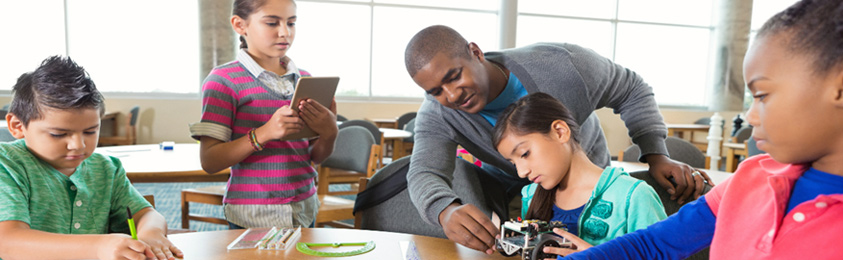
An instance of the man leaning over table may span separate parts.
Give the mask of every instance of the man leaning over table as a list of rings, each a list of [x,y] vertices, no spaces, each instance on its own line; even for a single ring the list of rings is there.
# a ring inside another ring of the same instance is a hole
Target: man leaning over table
[[[438,25],[424,28],[412,38],[405,51],[405,65],[411,77],[427,94],[416,118],[413,155],[407,177],[410,196],[425,221],[441,226],[449,239],[473,249],[492,254],[498,230],[486,215],[473,205],[463,205],[451,186],[457,144],[483,162],[483,170],[504,184],[507,202],[515,197],[526,183],[518,178],[514,166],[500,155],[492,145],[491,137],[497,115],[510,104],[529,93],[542,92],[550,94],[571,109],[582,129],[580,136],[581,145],[593,162],[603,168],[609,165],[610,155],[606,141],[594,110],[604,107],[613,108],[626,124],[633,142],[642,147],[640,161],[648,163],[654,178],[680,202],[698,198],[703,188],[703,177],[691,175],[695,170],[686,164],[670,159],[664,143],[666,129],[649,85],[637,74],[588,49],[573,44],[557,43],[539,43],[520,48],[485,53],[474,43],[469,43],[457,32],[449,27]],[[675,179],[675,186],[668,181],[671,177]]]

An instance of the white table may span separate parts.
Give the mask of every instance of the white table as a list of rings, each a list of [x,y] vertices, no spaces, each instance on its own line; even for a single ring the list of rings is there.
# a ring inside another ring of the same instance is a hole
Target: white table
[[[392,159],[396,160],[404,156],[405,156],[404,147],[404,139],[412,136],[413,133],[403,130],[391,128],[378,128],[383,133],[384,141],[392,143],[393,151],[392,155]],[[387,148],[384,145],[384,154]]]
[[[615,161],[611,161],[610,165],[614,167],[622,167],[627,172],[637,171],[642,170],[649,170],[649,165],[644,163],[634,162]],[[708,175],[715,184],[715,185],[721,183],[733,175],[733,173],[726,172],[720,171],[714,171],[707,169],[701,169]]]
[[[183,144],[175,144],[173,150],[160,150],[158,144],[151,144],[99,147],[94,152],[116,157],[120,159],[129,179],[133,182],[224,182],[228,180],[230,173],[229,167],[219,173],[211,174],[204,171],[201,166],[200,155],[200,146],[196,143],[185,143]]]

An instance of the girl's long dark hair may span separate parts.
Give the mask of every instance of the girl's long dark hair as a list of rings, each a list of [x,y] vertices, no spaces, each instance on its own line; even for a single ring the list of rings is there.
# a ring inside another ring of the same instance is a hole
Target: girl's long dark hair
[[[558,100],[548,94],[539,92],[525,96],[509,106],[501,114],[494,129],[493,142],[496,148],[505,135],[511,134],[524,135],[534,133],[546,134],[550,131],[553,121],[560,120],[566,122],[570,129],[571,138],[574,149],[579,149],[579,126],[570,111]],[[555,189],[547,190],[539,186],[536,190],[529,208],[525,217],[529,219],[536,219],[548,221],[554,216],[552,208],[555,202]]]

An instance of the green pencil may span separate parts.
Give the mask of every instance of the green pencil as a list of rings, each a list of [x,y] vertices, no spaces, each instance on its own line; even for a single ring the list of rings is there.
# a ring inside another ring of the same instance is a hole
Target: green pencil
[[[134,240],[137,240],[137,232],[134,221],[133,220],[133,216],[129,207],[128,206],[126,207],[127,211],[128,220],[127,220],[130,230],[131,235]]]

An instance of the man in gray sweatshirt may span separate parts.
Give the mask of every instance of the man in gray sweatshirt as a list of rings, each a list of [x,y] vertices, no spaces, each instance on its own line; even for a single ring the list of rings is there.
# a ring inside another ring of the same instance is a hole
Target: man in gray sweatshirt
[[[469,43],[457,32],[447,26],[432,26],[422,30],[412,38],[405,51],[405,63],[410,76],[427,94],[415,120],[414,148],[407,178],[410,197],[426,222],[441,226],[449,239],[465,246],[491,254],[498,229],[493,225],[488,216],[472,204],[463,205],[451,186],[457,145],[461,145],[484,164],[484,170],[502,182],[507,191],[486,191],[491,192],[505,192],[511,200],[527,182],[518,178],[515,167],[498,153],[492,142],[493,127],[500,112],[520,97],[536,92],[545,92],[555,97],[569,108],[581,126],[579,139],[581,146],[595,164],[605,167],[610,164],[610,155],[606,141],[594,110],[605,107],[613,108],[619,114],[629,130],[630,138],[641,147],[640,161],[648,163],[655,179],[681,202],[698,197],[703,189],[703,177],[691,175],[695,170],[689,165],[669,159],[664,142],[667,131],[650,87],[635,73],[588,49],[571,44],[542,43],[496,52],[483,53],[475,43]],[[673,177],[677,185],[671,184],[667,177]]]

